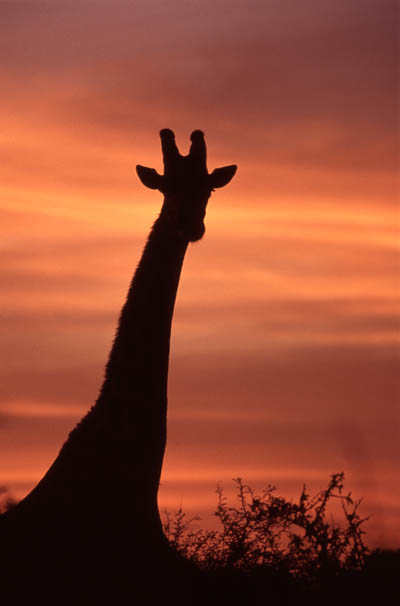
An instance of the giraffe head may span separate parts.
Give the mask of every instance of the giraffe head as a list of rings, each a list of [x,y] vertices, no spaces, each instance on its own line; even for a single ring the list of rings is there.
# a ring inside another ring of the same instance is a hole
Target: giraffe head
[[[164,174],[160,175],[155,169],[137,165],[136,169],[139,177],[143,184],[152,189],[157,189],[165,195],[165,206],[173,216],[181,235],[186,239],[193,242],[201,239],[205,231],[204,221],[207,203],[212,191],[228,184],[235,174],[237,167],[233,165],[217,168],[209,175],[206,164],[206,147],[203,133],[199,130],[192,132],[190,150],[188,156],[182,156],[176,146],[174,133],[168,129],[163,129],[160,133],[164,166]]]

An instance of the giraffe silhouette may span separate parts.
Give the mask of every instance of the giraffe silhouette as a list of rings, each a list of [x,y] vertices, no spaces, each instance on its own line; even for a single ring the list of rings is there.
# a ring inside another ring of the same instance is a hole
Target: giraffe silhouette
[[[191,570],[171,549],[163,533],[157,502],[157,496],[166,442],[168,369],[171,325],[176,295],[185,254],[189,243],[201,239],[205,231],[204,222],[207,203],[212,191],[229,183],[236,171],[235,165],[219,168],[208,174],[206,163],[206,148],[203,133],[197,130],[192,133],[190,152],[186,157],[179,153],[172,130],[165,129],[160,132],[164,166],[163,176],[154,169],[138,165],[137,172],[142,184],[163,193],[164,200],[160,214],[153,226],[128,292],[106,368],[104,381],[96,403],[70,434],[51,467],[35,487],[20,503],[0,517],[0,570],[3,574],[0,589],[12,598],[39,597],[46,602],[102,603],[128,594],[136,598],[138,604],[150,602],[150,597],[158,595],[160,583],[166,590],[184,576],[190,577]]]

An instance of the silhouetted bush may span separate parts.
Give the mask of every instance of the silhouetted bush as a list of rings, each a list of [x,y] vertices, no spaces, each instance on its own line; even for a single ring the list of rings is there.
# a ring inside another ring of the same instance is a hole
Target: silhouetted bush
[[[188,518],[181,508],[174,514],[165,511],[164,531],[173,549],[196,565],[203,572],[208,604],[235,604],[266,603],[273,600],[275,604],[350,604],[366,602],[372,598],[383,603],[394,603],[393,598],[400,597],[397,580],[400,572],[400,550],[369,550],[364,542],[363,524],[369,518],[361,518],[359,511],[361,499],[355,500],[350,493],[344,493],[344,473],[331,475],[327,488],[312,496],[307,493],[305,485],[296,502],[275,495],[275,487],[269,485],[259,495],[239,479],[235,480],[237,489],[235,505],[229,504],[220,485],[217,490],[218,504],[215,513],[220,525],[220,530],[193,529],[192,523],[200,518]],[[340,512],[339,519],[333,519],[330,505],[336,504],[335,513]]]
[[[248,572],[258,567],[268,567],[289,573],[293,578],[310,580],[345,571],[357,571],[363,568],[369,551],[363,541],[364,531],[361,527],[367,518],[361,518],[358,511],[361,500],[353,500],[351,493],[343,494],[344,473],[338,473],[331,476],[328,486],[313,496],[308,495],[304,486],[297,503],[275,495],[275,487],[270,485],[258,495],[240,479],[235,480],[237,487],[237,505],[229,505],[221,487],[217,488],[218,504],[215,514],[221,526],[222,530],[192,530],[192,520],[180,509],[173,515],[167,512],[165,516],[164,531],[171,544],[180,554],[194,562],[200,568],[208,571],[222,567],[232,567]],[[343,519],[339,524],[327,514],[327,505],[335,499],[340,503]]]

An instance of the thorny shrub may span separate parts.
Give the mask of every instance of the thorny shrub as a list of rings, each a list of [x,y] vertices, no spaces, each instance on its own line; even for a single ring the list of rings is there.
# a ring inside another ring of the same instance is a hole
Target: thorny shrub
[[[217,488],[218,504],[215,514],[221,526],[221,530],[194,530],[191,523],[199,518],[188,518],[181,508],[173,515],[165,511],[164,531],[172,547],[203,570],[211,571],[225,567],[251,572],[258,567],[289,573],[292,578],[312,580],[323,576],[361,570],[370,552],[363,541],[364,531],[361,526],[369,518],[360,518],[359,510],[361,500],[354,500],[350,493],[344,493],[344,473],[332,474],[327,488],[310,497],[304,486],[297,503],[275,495],[275,487],[270,485],[258,495],[240,479],[236,479],[237,495],[236,507],[229,505],[221,487]],[[327,506],[334,501],[339,503],[344,519],[340,525],[327,513]]]

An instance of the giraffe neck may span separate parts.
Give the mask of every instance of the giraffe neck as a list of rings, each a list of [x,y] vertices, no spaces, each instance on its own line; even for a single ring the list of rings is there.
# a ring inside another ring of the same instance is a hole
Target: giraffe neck
[[[171,324],[178,284],[188,241],[181,237],[165,202],[160,215],[154,224],[129,289],[126,301],[122,309],[116,335],[106,368],[105,379],[96,403],[70,434],[55,461],[39,483],[20,505],[27,509],[31,504],[46,508],[50,502],[54,512],[71,516],[77,507],[76,515],[85,516],[81,511],[86,508],[92,518],[97,510],[101,519],[104,487],[108,485],[118,486],[126,511],[126,517],[133,519],[132,510],[140,511],[144,528],[148,517],[148,526],[160,533],[157,496],[166,441],[167,385]],[[81,496],[79,504],[74,502],[77,494]],[[118,511],[122,519],[125,513]]]
[[[136,420],[138,412],[142,410],[144,415],[149,415],[153,418],[166,415],[167,383],[172,317],[183,261],[189,243],[181,237],[172,220],[165,210],[165,203],[160,215],[154,224],[129,289],[126,301],[121,312],[117,332],[106,369],[105,379],[98,402],[101,409],[108,408],[106,413],[110,420],[128,417]]]
[[[106,368],[105,378],[98,400],[88,417],[94,415],[95,425],[101,427],[100,435],[118,443],[116,450],[119,460],[115,462],[114,471],[119,467],[121,473],[139,478],[145,491],[154,504],[157,494],[166,442],[167,388],[171,326],[176,296],[182,267],[188,243],[180,234],[169,211],[170,205],[164,202],[160,215],[154,224],[129,289],[126,301],[122,309],[115,338]]]

